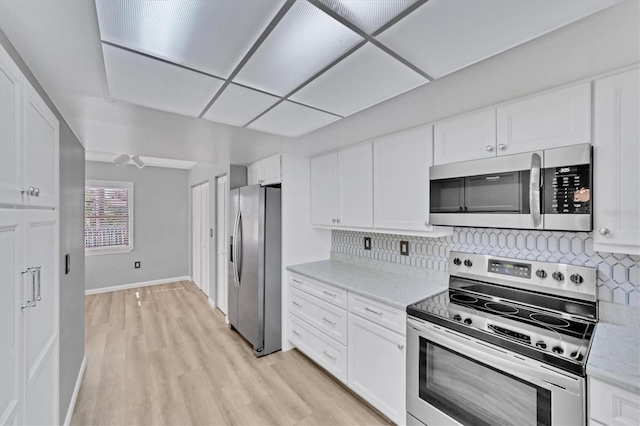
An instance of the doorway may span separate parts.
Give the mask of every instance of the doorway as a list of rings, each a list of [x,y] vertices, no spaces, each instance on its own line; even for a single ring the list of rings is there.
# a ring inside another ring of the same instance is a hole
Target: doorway
[[[228,187],[227,174],[216,178],[216,200],[217,198],[216,207],[217,265],[217,306],[223,313],[227,314],[227,220],[227,211]]]
[[[209,219],[209,182],[205,182],[192,188],[192,279],[196,286],[208,296],[210,295],[210,261],[209,240],[210,236]]]

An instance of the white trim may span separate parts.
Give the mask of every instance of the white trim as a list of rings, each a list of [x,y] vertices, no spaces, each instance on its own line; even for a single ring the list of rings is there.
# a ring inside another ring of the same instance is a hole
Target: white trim
[[[208,302],[211,307],[215,309],[216,307],[217,309],[217,306],[215,302],[215,301],[210,298],[208,298]]]
[[[71,399],[69,405],[67,413],[63,424],[66,426],[70,425],[71,420],[74,412],[77,399],[82,382],[84,375],[86,367],[87,360],[86,355],[83,358],[78,375],[77,379]]]
[[[141,287],[148,286],[171,283],[181,281],[191,281],[191,276],[181,276],[179,277],[168,278],[149,281],[126,284],[85,290],[85,295],[90,295],[110,292],[123,290]]]

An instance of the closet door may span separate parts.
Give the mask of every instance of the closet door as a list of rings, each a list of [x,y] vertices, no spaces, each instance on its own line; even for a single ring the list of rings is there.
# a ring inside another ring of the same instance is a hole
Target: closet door
[[[0,424],[14,425],[23,423],[22,414],[23,409],[22,390],[22,350],[23,340],[22,321],[23,313],[21,307],[26,301],[23,291],[27,278],[21,271],[25,268],[23,257],[23,211],[11,209],[0,209]]]
[[[30,425],[40,425],[55,424],[59,422],[58,409],[59,405],[58,390],[59,357],[58,340],[59,303],[58,296],[58,249],[57,244],[58,222],[58,212],[51,210],[25,211],[25,263],[36,270],[27,276],[25,283],[30,280],[30,285],[25,286],[29,299],[33,300],[32,306],[24,309],[25,323],[25,415],[24,423]]]

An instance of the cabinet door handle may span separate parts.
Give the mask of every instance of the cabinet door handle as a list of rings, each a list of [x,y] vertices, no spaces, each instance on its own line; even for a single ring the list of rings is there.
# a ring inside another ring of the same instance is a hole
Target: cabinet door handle
[[[301,308],[304,306],[294,301],[292,301],[292,304],[299,308]]]
[[[499,144],[498,147],[498,149],[502,151],[506,150],[507,146],[508,145],[503,144]]]
[[[494,147],[490,145],[487,145],[486,147],[486,151],[488,152],[492,152],[494,149]]]
[[[30,307],[36,305],[33,303],[33,299],[31,298],[32,299],[28,299],[25,304],[21,305],[21,309],[29,308]],[[21,274],[28,274],[26,273],[32,274],[32,278],[33,276],[33,268],[31,267],[29,267],[25,270],[21,271]]]
[[[338,296],[335,294],[327,291],[323,291],[323,294],[327,295],[333,298],[335,298]]]
[[[397,347],[398,345],[398,349],[402,350],[404,348],[404,344],[398,344]]]
[[[427,221],[426,220],[424,224],[426,224],[424,225],[428,227],[429,226],[429,222]]]
[[[373,310],[368,307],[365,307],[365,311],[367,311],[371,313],[375,314],[382,317],[383,313]]]
[[[37,266],[35,269],[35,273],[37,274],[37,296],[36,300],[39,301],[41,301],[42,300],[41,295],[41,266]]]
[[[30,268],[31,276],[31,280],[32,284],[31,287],[32,291],[31,298],[31,306],[36,308],[36,267],[32,267]]]
[[[332,356],[325,351],[323,351],[323,354],[327,357],[331,359],[332,361],[336,361],[336,357]]]
[[[39,197],[40,191],[40,189],[38,188],[34,188],[34,193],[33,195],[37,197]]]
[[[604,236],[605,236],[609,234],[610,234],[610,230],[606,228],[600,228],[599,231],[600,234]]]
[[[340,219],[336,219],[336,223],[340,224],[338,223],[340,223]]]
[[[337,325],[336,324],[336,322],[331,321],[328,319],[324,317],[323,316],[323,320],[328,323],[332,325],[333,326]]]

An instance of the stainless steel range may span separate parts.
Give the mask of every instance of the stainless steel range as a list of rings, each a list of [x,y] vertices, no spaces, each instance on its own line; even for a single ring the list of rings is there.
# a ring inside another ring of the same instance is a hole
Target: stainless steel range
[[[586,395],[585,368],[592,336],[597,322],[596,272],[593,268],[456,252],[452,252],[449,261],[449,290],[408,306],[407,359],[407,424],[520,425],[583,425],[586,421]]]

